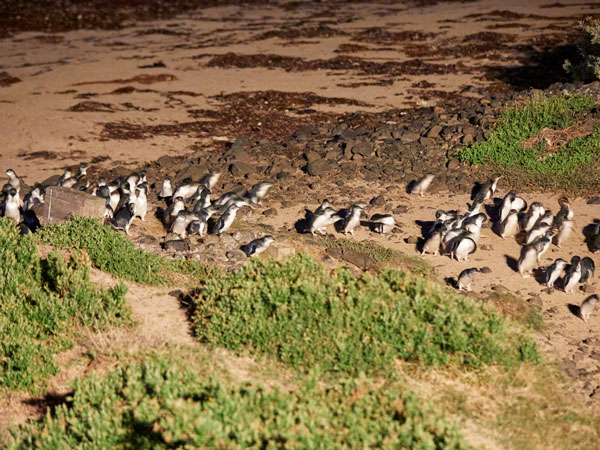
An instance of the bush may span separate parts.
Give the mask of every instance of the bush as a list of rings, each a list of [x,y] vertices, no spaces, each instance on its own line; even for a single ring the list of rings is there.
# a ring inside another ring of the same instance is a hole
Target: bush
[[[168,283],[168,274],[176,272],[193,275],[203,278],[217,275],[218,270],[194,261],[169,260],[154,254],[135,249],[133,244],[124,235],[94,219],[82,217],[76,217],[71,220],[54,225],[43,227],[38,234],[40,242],[62,248],[86,249],[94,266],[119,278],[145,284],[159,285]]]
[[[508,364],[520,360],[538,360],[536,346],[529,338],[507,332],[502,318],[470,300],[453,294],[421,279],[393,270],[387,270],[376,276],[365,274],[359,278],[353,277],[349,271],[342,269],[330,274],[306,255],[299,255],[284,262],[252,260],[238,271],[207,282],[199,293],[194,320],[196,334],[204,342],[225,347],[239,353],[270,354],[299,369],[306,370],[317,366],[326,371],[354,374],[361,372],[376,374],[393,370],[396,358],[437,366],[452,363],[471,368],[493,363]]]
[[[20,236],[18,230],[12,221],[2,218],[0,224],[0,337],[0,386],[10,389],[26,388],[35,389],[43,387],[45,380],[57,372],[58,368],[53,358],[54,354],[69,348],[74,326],[90,326],[94,329],[101,329],[111,325],[119,325],[128,321],[129,311],[125,304],[126,287],[120,284],[110,290],[96,289],[89,279],[89,271],[80,252],[73,253],[68,263],[57,251],[49,254],[46,260],[41,261],[32,236]]]
[[[423,403],[413,394],[403,394],[393,387],[375,387],[365,381],[344,381],[323,387],[311,381],[289,394],[275,389],[270,391],[252,384],[223,383],[215,377],[209,380],[200,380],[198,374],[165,358],[121,367],[104,377],[92,376],[75,382],[73,395],[68,404],[60,405],[40,423],[23,426],[13,432],[13,440],[7,444],[9,449],[40,447],[45,448],[340,448],[467,448],[456,427],[448,423],[428,405]]]
[[[600,20],[593,20],[590,18],[585,22],[581,22],[580,26],[582,34],[578,47],[580,61],[574,63],[569,60],[565,61],[563,68],[576,79],[586,81],[592,81],[596,79],[600,79]]]

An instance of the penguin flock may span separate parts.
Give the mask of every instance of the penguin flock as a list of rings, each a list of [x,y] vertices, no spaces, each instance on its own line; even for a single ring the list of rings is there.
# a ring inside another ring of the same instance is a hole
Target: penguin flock
[[[209,232],[219,235],[226,232],[232,225],[239,209],[244,206],[255,207],[260,204],[272,185],[266,182],[257,183],[242,195],[236,191],[227,192],[211,202],[212,191],[219,179],[221,173],[209,173],[197,182],[187,178],[175,187],[170,177],[163,180],[158,197],[167,204],[161,217],[166,230],[174,236],[183,239],[190,235],[204,236]],[[126,177],[118,177],[110,181],[100,177],[96,182],[90,183],[87,177],[88,163],[81,163],[75,175],[70,169],[66,169],[58,179],[55,185],[87,192],[105,200],[104,218],[117,230],[123,231],[128,235],[134,219],[138,218],[144,221],[148,211],[149,187],[145,171],[133,173]],[[3,199],[0,205],[0,215],[14,220],[19,226],[22,234],[30,233],[40,226],[36,216],[32,209],[35,205],[44,203],[44,187],[36,184],[21,201],[20,191],[22,186],[21,180],[12,169],[7,169],[8,182],[2,187]],[[274,240],[272,236],[265,236],[250,242],[241,248],[248,257],[258,255],[267,249]],[[215,222],[210,220],[212,216],[219,217]]]
[[[497,221],[492,228],[502,239],[516,238],[522,245],[521,252],[517,262],[517,271],[524,278],[530,277],[534,270],[539,270],[543,256],[553,244],[561,249],[572,233],[574,226],[574,211],[568,199],[562,196],[558,201],[559,209],[556,215],[540,202],[534,202],[528,207],[527,202],[513,191],[509,191],[503,198],[496,210]],[[495,195],[500,177],[496,177],[489,180],[480,187],[473,198],[473,202],[460,210],[447,211],[441,210],[436,211],[435,220],[430,226],[424,228],[424,239],[421,249],[421,254],[444,254],[458,261],[468,261],[468,257],[476,251],[482,226],[489,218],[480,209]],[[570,263],[561,258],[556,259],[543,273],[545,285],[552,290],[559,287],[566,293],[574,293],[580,284],[586,283],[593,277],[595,269],[594,261],[589,257],[572,256]],[[481,270],[477,268],[467,268],[458,275],[456,286],[460,291],[471,291],[471,287]],[[595,221],[588,236],[588,246],[593,253],[600,251],[600,221]],[[579,316],[587,321],[598,303],[598,295],[591,295],[580,305]],[[411,193],[422,195],[424,190],[417,187],[422,180],[428,187],[430,178],[424,178],[415,184]]]
[[[217,172],[207,174],[198,181],[186,179],[175,185],[170,177],[163,178],[158,196],[166,204],[161,219],[168,233],[177,238],[183,239],[192,235],[204,237],[208,232],[219,236],[230,229],[240,208],[259,206],[273,184],[266,182],[257,183],[244,192],[237,190],[223,193],[215,199],[211,198],[221,174]],[[523,245],[517,263],[517,271],[524,278],[539,270],[542,257],[553,243],[560,249],[572,233],[574,212],[569,200],[565,197],[558,199],[559,209],[556,215],[540,202],[527,203],[523,198],[510,190],[496,208],[496,221],[492,229],[503,239],[515,238]],[[459,262],[469,261],[469,256],[476,252],[483,225],[489,218],[481,209],[496,193],[500,177],[495,177],[482,184],[473,197],[473,202],[457,210],[437,210],[432,224],[424,227],[421,254],[446,255]],[[88,163],[81,163],[74,175],[68,168],[58,179],[56,185],[88,192],[105,200],[104,216],[114,228],[128,234],[133,221],[138,218],[144,222],[148,209],[149,185],[144,171],[108,181],[102,177],[92,184],[87,177]],[[391,232],[397,224],[391,214],[373,214],[369,220],[361,220],[366,204],[357,202],[343,209],[335,209],[325,199],[315,211],[306,210],[303,232],[325,235],[328,227],[333,225],[336,231],[345,235],[353,235],[357,227],[364,226],[377,233],[383,234]],[[0,205],[0,214],[15,221],[23,233],[33,232],[40,225],[31,208],[44,202],[44,187],[35,184],[21,200],[22,182],[13,169],[7,169],[8,182],[2,187],[3,199]],[[572,256],[570,263],[559,257],[542,272],[545,285],[550,289],[560,288],[566,293],[575,293],[579,284],[586,283],[593,277],[595,269],[594,261],[588,257]],[[267,234],[240,247],[249,258],[264,252],[275,239]],[[480,269],[468,267],[459,274],[456,285],[459,290],[470,291]],[[433,182],[434,175],[428,174],[407,186],[409,194],[423,196]],[[589,226],[588,246],[593,253],[600,251],[600,219]],[[581,304],[579,316],[587,321],[598,303],[598,296],[592,295]]]

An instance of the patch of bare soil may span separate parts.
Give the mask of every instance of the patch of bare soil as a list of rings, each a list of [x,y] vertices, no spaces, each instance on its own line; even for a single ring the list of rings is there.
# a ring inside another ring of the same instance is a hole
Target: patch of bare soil
[[[15,83],[17,83],[21,81],[19,78],[12,76],[8,73],[4,71],[0,73],[0,87],[4,87],[9,86]]]

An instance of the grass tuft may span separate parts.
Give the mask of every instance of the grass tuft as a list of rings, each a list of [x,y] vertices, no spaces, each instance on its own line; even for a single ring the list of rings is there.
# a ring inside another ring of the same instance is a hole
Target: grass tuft
[[[238,271],[221,278],[209,280],[198,295],[194,320],[196,334],[204,342],[225,347],[237,353],[269,354],[302,371],[317,367],[327,372],[355,375],[362,372],[373,375],[393,372],[395,359],[420,362],[425,366],[439,366],[452,363],[469,368],[492,364],[511,364],[523,360],[538,361],[536,344],[527,337],[508,332],[501,317],[468,299],[454,294],[424,280],[393,270],[385,270],[377,276],[366,274],[357,279],[347,270],[341,269],[330,273],[306,255],[298,255],[284,262],[255,260],[248,263]]]
[[[53,355],[70,347],[74,327],[85,326],[98,330],[111,325],[118,325],[129,322],[129,310],[125,304],[126,288],[122,283],[109,290],[95,288],[89,278],[89,270],[80,251],[73,253],[69,261],[56,251],[51,252],[45,260],[41,260],[32,235],[20,236],[19,231],[12,221],[2,218],[0,222],[0,299],[0,386],[11,390],[27,388],[34,391],[43,388],[46,380],[58,371]]]
[[[71,220],[54,225],[43,227],[37,234],[40,242],[60,248],[67,248],[84,249],[89,255],[94,266],[119,278],[144,284],[157,285],[169,284],[169,274],[179,273],[189,275],[201,280],[218,275],[218,269],[200,263],[196,261],[170,260],[135,248],[133,244],[122,234],[94,219],[82,217],[76,217]]]
[[[309,380],[290,393],[276,389],[268,390],[257,384],[227,383],[214,376],[209,380],[199,378],[197,373],[169,358],[161,357],[121,367],[103,377],[91,376],[76,381],[69,405],[61,404],[41,422],[26,425],[14,430],[8,449],[40,447],[47,448],[304,448],[396,448],[460,449],[467,447],[455,425],[446,421],[428,404],[421,402],[414,394],[400,391],[395,387],[378,387],[365,380],[346,380],[326,385]]]

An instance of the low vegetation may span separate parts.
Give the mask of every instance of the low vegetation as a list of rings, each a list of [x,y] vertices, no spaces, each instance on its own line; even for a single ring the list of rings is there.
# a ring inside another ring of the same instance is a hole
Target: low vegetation
[[[19,231],[12,220],[1,218],[0,226],[0,387],[10,389],[23,389],[38,390],[42,388],[49,377],[57,372],[58,368],[53,358],[55,354],[69,348],[75,330],[79,327],[90,327],[97,330],[113,325],[120,325],[128,321],[129,311],[125,304],[126,287],[120,284],[109,290],[97,289],[89,280],[89,270],[80,251],[73,253],[68,262],[64,256],[55,251],[50,253],[45,261],[41,259],[32,236],[19,236]]]
[[[227,383],[214,376],[208,380],[169,358],[155,358],[121,367],[103,377],[92,376],[76,381],[70,403],[60,405],[42,421],[14,430],[8,449],[39,447],[44,448],[172,448],[176,447],[197,448],[435,448],[458,449],[467,447],[456,427],[445,420],[429,405],[422,402],[413,394],[400,392],[396,387],[376,386],[367,380],[342,381],[325,385],[308,380],[288,393],[277,388],[269,389],[253,384]]]
[[[196,334],[204,342],[225,347],[239,353],[272,355],[300,370],[308,370],[317,367],[327,372],[355,375],[362,372],[371,375],[388,373],[394,369],[394,361],[399,359],[437,366],[453,363],[469,368],[493,364],[510,365],[518,361],[537,361],[538,355],[535,343],[525,336],[509,332],[501,317],[468,299],[454,294],[422,279],[395,270],[385,270],[377,276],[366,274],[357,279],[347,270],[341,269],[330,273],[306,255],[298,255],[284,262],[255,260],[248,263],[239,271],[208,281],[198,295],[194,320]]]
[[[581,34],[581,38],[578,44],[578,48],[579,58],[574,61],[567,60],[564,65],[565,70],[569,73],[576,79],[586,81],[592,81],[596,79],[600,79],[600,20],[595,20],[590,19],[580,23]]]
[[[97,268],[121,279],[152,285],[168,284],[170,275],[180,273],[203,279],[217,275],[218,269],[194,261],[186,260],[170,260],[141,250],[135,249],[133,244],[122,234],[94,219],[82,217],[76,217],[71,220],[55,225],[43,227],[37,234],[40,242],[60,248],[85,250],[89,255],[93,265]]]
[[[590,96],[573,95],[569,96],[549,97],[533,97],[529,102],[506,110],[501,114],[488,140],[474,144],[458,152],[456,157],[460,160],[476,164],[492,163],[501,168],[520,168],[528,172],[545,176],[551,175],[563,178],[573,174],[579,168],[596,160],[600,143],[600,132],[598,128],[589,136],[572,139],[552,155],[546,156],[545,142],[543,140],[531,148],[524,148],[522,142],[535,136],[544,128],[555,129],[564,129],[574,124],[577,119],[594,106],[594,101]]]

